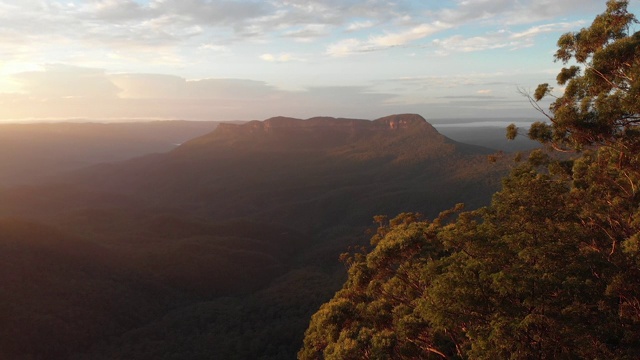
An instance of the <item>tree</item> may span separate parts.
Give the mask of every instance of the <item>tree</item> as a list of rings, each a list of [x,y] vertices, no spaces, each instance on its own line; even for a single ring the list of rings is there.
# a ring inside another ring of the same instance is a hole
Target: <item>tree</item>
[[[581,149],[587,146],[612,146],[623,153],[628,154],[636,152],[640,147],[637,134],[639,130],[640,116],[640,31],[630,34],[631,26],[637,22],[635,16],[627,11],[628,1],[608,0],[606,12],[596,17],[590,27],[562,35],[559,39],[555,60],[571,66],[563,67],[557,77],[558,84],[565,87],[563,94],[555,99],[547,113],[537,103],[545,97],[552,96],[553,88],[546,83],[539,85],[533,95],[529,97],[535,107],[547,117],[550,123],[537,122],[530,128],[529,135],[532,139],[551,144],[558,149]]]
[[[573,181],[565,163],[539,155],[514,170],[488,207],[474,211],[459,213],[454,222],[446,221],[452,212],[445,213],[433,221],[421,220],[403,214],[382,227],[372,241],[375,246],[369,253],[358,253],[349,258],[349,277],[343,288],[313,316],[299,355],[299,359],[475,359],[638,358],[640,354],[640,324],[635,307],[640,279],[632,257],[617,248],[613,255],[609,239],[612,229],[587,223],[588,216],[604,215],[598,211],[603,202],[590,203],[593,199],[571,185]],[[599,185],[589,188],[597,192]]]
[[[549,123],[535,123],[528,135],[559,150],[578,150],[573,158],[559,157],[541,150],[532,152],[528,160],[515,167],[488,207],[462,213],[458,207],[429,222],[406,213],[386,223],[379,217],[379,231],[372,239],[372,250],[347,257],[350,276],[342,289],[312,317],[299,359],[542,359],[572,358],[640,359],[640,151],[640,34],[627,34],[636,18],[627,12],[627,1],[608,1],[606,12],[596,17],[591,27],[561,36],[555,58],[567,64],[572,60],[586,69],[575,66],[562,68],[557,81],[567,89],[553,102],[548,113]],[[533,104],[552,93],[548,84],[541,84],[531,98]],[[515,126],[509,127],[508,136],[516,135]]]

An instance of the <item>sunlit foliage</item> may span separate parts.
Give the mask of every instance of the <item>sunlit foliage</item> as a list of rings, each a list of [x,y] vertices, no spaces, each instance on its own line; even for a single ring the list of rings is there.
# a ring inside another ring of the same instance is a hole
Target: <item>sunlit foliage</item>
[[[586,68],[571,67],[561,70],[557,81],[567,89],[551,106],[548,123],[536,123],[528,136],[561,150],[578,150],[572,158],[538,150],[531,152],[528,160],[515,167],[489,206],[472,212],[449,211],[430,221],[405,213],[381,225],[370,250],[348,256],[349,278],[341,290],[312,317],[299,359],[640,359],[640,155],[639,116],[640,34],[627,34],[636,18],[626,11],[627,1],[608,1],[606,11],[597,17],[589,28],[561,36],[556,59],[567,63],[572,59]],[[531,99],[534,103],[553,93],[548,84],[541,85]],[[506,135],[512,138],[518,130],[511,126]]]

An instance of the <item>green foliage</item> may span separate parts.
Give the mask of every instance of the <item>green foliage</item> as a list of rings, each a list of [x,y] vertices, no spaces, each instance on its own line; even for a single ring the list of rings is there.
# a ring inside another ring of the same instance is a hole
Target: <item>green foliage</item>
[[[531,126],[528,135],[531,139],[537,140],[544,143],[551,141],[553,135],[551,127],[547,124],[542,122],[534,122]]]
[[[539,84],[534,93],[534,100],[539,101],[551,92],[554,88],[550,87],[548,83],[543,83],[545,84]]]
[[[356,359],[475,358],[480,359],[513,358],[602,358],[615,359],[640,357],[640,291],[637,236],[640,231],[640,216],[637,196],[631,196],[640,179],[611,169],[612,151],[604,149],[596,155],[572,161],[554,160],[541,153],[514,169],[489,207],[475,211],[460,213],[454,222],[445,221],[445,214],[431,222],[404,213],[383,226],[371,252],[351,257],[348,281],[340,291],[312,317],[299,359]]]
[[[510,124],[507,128],[506,138],[509,140],[513,140],[516,138],[518,130],[517,126],[514,124]]]
[[[640,104],[637,100],[640,93],[640,32],[630,33],[631,25],[637,22],[635,16],[627,11],[628,1],[610,0],[604,13],[596,17],[591,26],[576,32],[564,34],[558,39],[558,49],[554,57],[565,64],[575,60],[576,64],[562,69],[557,77],[558,84],[565,86],[564,93],[550,105],[550,114],[545,114],[551,122],[552,135],[547,131],[540,131],[539,127],[532,128],[528,136],[544,143],[552,143],[557,148],[580,149],[585,146],[594,145],[616,146],[620,150],[627,153],[637,151],[640,147],[639,137],[627,135],[637,132],[636,126],[640,121]],[[551,94],[551,89],[548,84],[540,84],[531,99],[536,102]]]
[[[640,160],[640,145],[636,123],[640,121],[637,76],[640,72],[639,34],[626,34],[635,18],[626,11],[627,1],[608,1],[606,13],[597,17],[591,27],[560,37],[556,59],[566,62],[572,59],[586,66],[584,73],[577,67],[564,68],[558,76],[559,83],[566,84],[565,94],[552,104],[551,124],[535,123],[528,136],[559,148],[569,147],[583,151],[573,159],[539,150],[530,153],[528,161],[520,163],[504,181],[502,190],[495,194],[491,206],[475,211],[458,213],[456,220],[445,221],[443,215],[431,222],[402,214],[399,218],[381,226],[372,250],[352,257],[348,279],[341,290],[313,316],[298,357],[302,359],[441,359],[640,359]],[[542,84],[533,97],[537,101],[550,94],[549,84]],[[508,135],[517,133],[515,126],[509,126]]]

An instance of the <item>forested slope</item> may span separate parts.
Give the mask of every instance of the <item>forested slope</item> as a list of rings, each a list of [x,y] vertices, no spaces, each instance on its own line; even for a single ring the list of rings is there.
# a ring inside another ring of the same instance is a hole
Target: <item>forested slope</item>
[[[13,276],[0,299],[9,311],[0,316],[5,331],[0,357],[47,359],[155,359],[163,357],[185,359],[289,359],[296,356],[311,314],[339,288],[346,271],[338,261],[339,254],[354,245],[362,244],[375,214],[400,212],[408,208],[430,215],[463,200],[476,207],[487,203],[507,168],[507,160],[491,164],[486,160],[493,150],[456,142],[441,135],[420,115],[404,114],[373,120],[318,118],[303,120],[280,117],[236,125],[222,125],[213,132],[186,142],[170,152],[80,169],[41,184],[17,186],[0,190],[0,213],[7,222],[0,227],[7,234],[0,263],[1,273]]]
[[[371,240],[371,248],[343,257],[349,267],[349,277],[341,290],[313,316],[298,358],[305,359],[562,359],[640,359],[640,135],[637,125],[640,121],[640,33],[628,33],[637,20],[627,10],[627,1],[608,1],[606,11],[597,17],[589,28],[563,35],[558,42],[557,61],[578,63],[561,70],[557,82],[567,89],[553,102],[548,112],[538,107],[549,121],[533,124],[527,136],[548,145],[548,154],[538,149],[510,173],[488,207],[464,213],[459,206],[429,221],[409,212],[388,221],[381,217],[378,232]],[[552,93],[548,84],[542,84],[531,97],[533,104]],[[555,155],[552,150],[572,153],[571,157]],[[508,133],[514,137],[518,130],[512,125]]]

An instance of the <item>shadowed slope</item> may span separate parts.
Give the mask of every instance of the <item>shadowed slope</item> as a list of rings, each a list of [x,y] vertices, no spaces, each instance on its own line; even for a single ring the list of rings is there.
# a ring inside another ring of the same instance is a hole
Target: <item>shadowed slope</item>
[[[52,282],[35,282],[36,289],[17,287],[13,299],[39,299],[50,297],[53,304],[61,304],[43,312],[49,316],[67,308],[89,313],[88,318],[102,319],[103,314],[121,315],[116,305],[120,299],[133,299],[131,304],[123,304],[124,314],[159,296],[119,274],[137,274],[130,279],[149,278],[167,289],[165,297],[176,292],[195,300],[184,307],[143,324],[113,325],[119,340],[108,339],[105,348],[93,347],[87,358],[99,359],[104,352],[123,355],[106,358],[139,358],[150,346],[181,358],[254,358],[271,353],[273,359],[293,358],[310,313],[333,292],[345,272],[336,258],[351,245],[362,243],[362,232],[371,225],[373,215],[417,211],[430,216],[461,201],[472,207],[486,204],[506,169],[505,164],[489,164],[485,156],[493,151],[449,140],[418,115],[395,115],[373,121],[325,118],[300,119],[278,118],[238,125],[221,125],[213,133],[191,140],[170,152],[84,169],[46,186],[14,188],[1,192],[0,215],[21,216],[49,223],[81,239],[87,238],[127,260],[121,269],[92,270],[103,262],[92,260],[94,255],[77,258],[68,256],[42,256],[32,260],[47,268],[42,272],[54,276]],[[93,313],[94,296],[82,304],[69,294],[74,288],[82,289],[95,287],[106,305],[103,312]],[[48,347],[59,341],[62,351],[82,351],[84,346],[69,344],[69,337],[42,336]],[[88,326],[84,320],[69,326],[71,338]],[[24,350],[30,343],[29,336],[21,332],[21,343],[11,345]],[[190,327],[193,319],[213,319],[195,330]],[[299,284],[322,283],[312,291],[302,291]],[[198,356],[184,352],[185,344],[197,346]],[[228,310],[244,321],[217,315]],[[95,337],[80,337],[84,344],[96,344]],[[36,301],[23,307],[27,313],[38,307]],[[254,344],[240,354],[236,344]],[[18,259],[29,259],[29,251],[13,255]],[[45,323],[42,315],[27,324]],[[276,323],[283,328],[276,335],[271,328]],[[61,289],[56,293],[42,289]],[[303,293],[310,298],[298,299]]]

